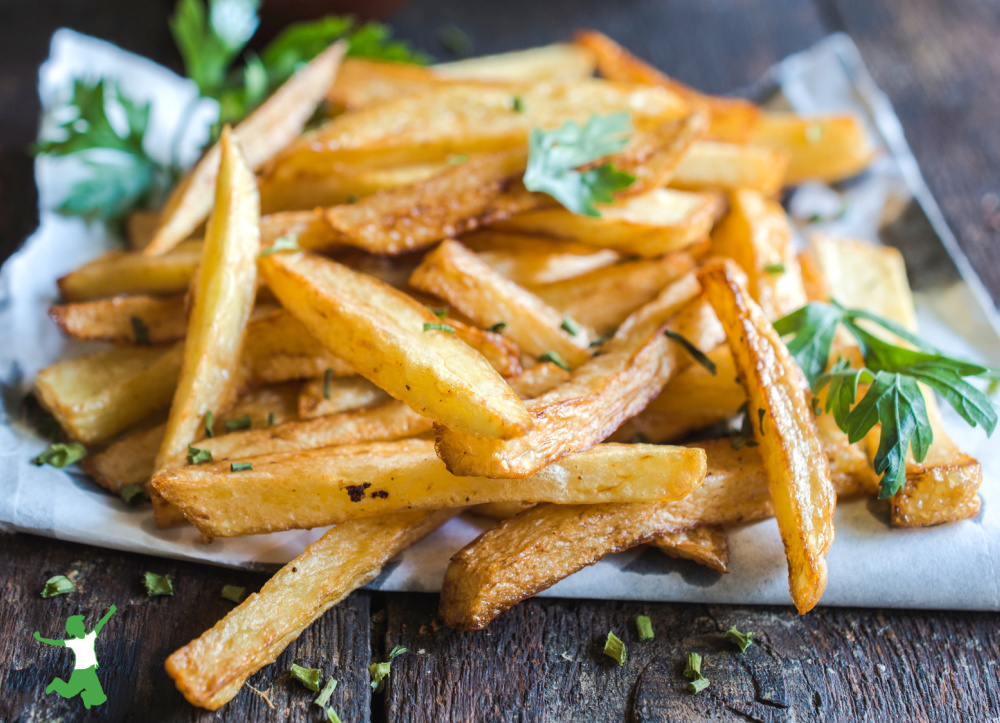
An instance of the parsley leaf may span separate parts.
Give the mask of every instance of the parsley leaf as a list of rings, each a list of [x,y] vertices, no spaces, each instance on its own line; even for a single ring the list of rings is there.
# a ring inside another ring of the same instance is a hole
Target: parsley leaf
[[[755,633],[751,632],[741,633],[734,624],[725,634],[725,638],[731,641],[743,652],[753,643]]]
[[[690,356],[699,364],[704,367],[707,371],[713,375],[717,375],[717,366],[707,355],[695,346],[692,342],[682,335],[667,328],[664,332],[665,336],[681,345]]]
[[[208,97],[217,97],[223,89],[229,68],[255,32],[259,23],[257,12],[260,0],[209,0],[208,7],[200,0],[179,0],[169,22],[171,33],[180,52],[187,75],[197,84],[201,95]]]
[[[595,217],[601,217],[594,202],[608,203],[614,200],[614,193],[629,187],[636,181],[635,176],[617,169],[610,162],[582,172],[577,168],[624,149],[633,130],[629,113],[623,112],[602,116],[593,114],[583,127],[573,121],[567,121],[559,128],[551,130],[533,129],[529,139],[529,159],[523,181],[527,190],[546,193],[573,213]]]
[[[148,571],[144,573],[143,582],[148,597],[161,596],[173,596],[173,589],[171,577],[164,575],[159,575]]]
[[[37,466],[42,466],[46,464],[56,468],[63,468],[80,460],[87,456],[87,450],[81,443],[75,442],[69,443],[53,443],[43,452],[30,461]]]
[[[322,670],[306,668],[297,664],[293,663],[290,668],[290,675],[297,680],[308,689],[315,692],[319,692],[322,674]]]
[[[58,595],[72,593],[75,589],[73,582],[63,575],[56,575],[47,580],[40,594],[44,598],[49,598]]]

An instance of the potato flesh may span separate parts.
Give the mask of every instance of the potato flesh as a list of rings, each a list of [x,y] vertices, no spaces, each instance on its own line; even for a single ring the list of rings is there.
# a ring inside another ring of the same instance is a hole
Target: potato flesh
[[[608,249],[601,249],[573,242],[559,241],[545,237],[499,232],[494,227],[463,235],[460,241],[480,257],[489,266],[518,285],[527,287],[563,281],[615,263],[619,258],[618,254]]]
[[[773,195],[780,191],[784,182],[787,156],[783,151],[756,145],[741,145],[704,140],[692,144],[677,167],[670,184],[674,188],[697,191],[708,190],[736,191],[743,188],[756,190],[766,195]]]
[[[122,294],[150,294],[154,295],[177,294],[186,292],[193,276],[201,261],[202,244],[200,240],[182,242],[169,252],[157,257],[149,257],[137,252],[116,251],[110,252],[62,277],[58,281],[61,296],[66,302],[77,302],[104,298]]]
[[[769,113],[761,113],[752,136],[751,143],[776,149],[787,154],[788,164],[785,176],[785,185],[796,185],[809,180],[817,180],[829,183],[837,182],[858,174],[868,166],[875,153],[867,133],[859,118],[852,115],[834,115],[805,117],[790,113]]]
[[[435,76],[447,79],[536,83],[551,81],[565,81],[585,79],[593,75],[596,62],[592,51],[570,44],[558,43],[550,45],[503,53],[459,60],[432,66],[431,71]]]
[[[656,539],[653,543],[655,547],[668,556],[680,559],[688,559],[719,573],[727,573],[729,556],[728,536],[723,528],[713,525],[705,525],[677,532],[667,532]]]
[[[160,297],[140,295],[56,305],[49,309],[49,315],[65,334],[73,339],[96,341],[105,341],[121,344],[137,344],[141,343],[160,344],[172,342],[182,338],[186,332],[186,320],[185,299],[183,295]],[[136,335],[136,323],[137,319],[146,333],[144,342]]]
[[[388,395],[366,379],[357,376],[340,378],[336,378],[331,375],[330,379],[324,378],[314,379],[303,385],[298,402],[298,417],[304,420],[371,406],[389,400]]]

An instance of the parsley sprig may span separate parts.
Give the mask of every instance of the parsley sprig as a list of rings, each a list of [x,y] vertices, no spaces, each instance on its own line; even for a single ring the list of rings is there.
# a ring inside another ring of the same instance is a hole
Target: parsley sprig
[[[606,115],[593,115],[583,127],[573,121],[567,121],[559,128],[550,130],[534,129],[529,138],[529,158],[523,181],[527,190],[546,193],[573,213],[595,217],[601,217],[593,203],[608,203],[614,200],[614,193],[629,187],[637,180],[634,175],[619,170],[610,162],[582,172],[578,168],[625,149],[633,129],[629,113],[623,112]]]
[[[916,462],[923,461],[933,440],[933,432],[919,384],[924,384],[936,391],[973,427],[982,426],[990,436],[996,427],[999,415],[985,393],[966,381],[966,377],[998,378],[1000,371],[948,356],[896,323],[864,310],[846,308],[835,301],[831,303],[813,302],[774,322],[775,329],[784,336],[791,336],[788,347],[816,393],[829,386],[824,410],[832,413],[840,429],[846,433],[851,444],[860,441],[876,424],[880,424],[880,442],[872,464],[880,477],[880,498],[892,497],[905,483],[906,450],[911,450]],[[836,330],[841,326],[854,336],[866,364],[861,368],[853,368],[847,360],[840,358],[827,370]],[[862,322],[870,322],[901,338],[916,348],[895,345],[871,333]],[[859,386],[869,385],[861,399],[855,403]]]

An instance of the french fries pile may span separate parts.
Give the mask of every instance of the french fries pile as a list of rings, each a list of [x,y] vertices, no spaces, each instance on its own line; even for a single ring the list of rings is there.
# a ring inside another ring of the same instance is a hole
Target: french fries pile
[[[873,153],[861,124],[850,115],[810,118],[766,112],[746,101],[703,95],[652,69],[600,34],[584,31],[575,42],[428,68],[343,58],[343,46],[333,45],[220,140],[178,186],[162,212],[136,214],[130,223],[132,250],[107,254],[59,280],[63,300],[50,314],[68,337],[114,343],[108,351],[52,364],[36,380],[36,395],[69,437],[97,448],[83,463],[96,482],[116,494],[129,485],[146,485],[160,525],[193,524],[208,538],[334,526],[208,632],[170,656],[166,668],[190,703],[216,710],[328,608],[374,578],[387,560],[459,513],[476,512],[497,524],[452,557],[442,589],[441,617],[459,630],[481,628],[503,611],[610,553],[648,543],[725,573],[729,561],[725,527],[774,515],[787,552],[791,598],[802,614],[816,605],[825,588],[836,498],[877,492],[869,444],[851,444],[828,414],[816,414],[806,380],[771,323],[835,289],[838,299],[913,327],[912,300],[897,252],[859,242],[814,238],[811,251],[796,255],[790,222],[775,198],[781,189],[804,180],[836,181],[863,171]],[[523,183],[531,131],[628,111],[635,129],[624,149],[607,159],[637,179],[595,216],[577,215]],[[979,466],[938,431],[925,463],[907,466],[907,486],[891,501],[894,524],[926,526],[978,512]],[[682,444],[691,434],[730,423],[746,403],[753,439],[717,438]],[[324,100],[331,117],[314,131],[303,128]]]

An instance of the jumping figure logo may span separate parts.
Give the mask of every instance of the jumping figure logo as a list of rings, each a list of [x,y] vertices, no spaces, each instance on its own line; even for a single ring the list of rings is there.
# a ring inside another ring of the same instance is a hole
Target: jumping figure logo
[[[96,673],[98,666],[95,650],[96,637],[112,615],[118,609],[112,604],[106,615],[101,619],[90,633],[86,633],[83,615],[75,615],[68,618],[65,627],[71,638],[63,640],[44,639],[37,630],[33,635],[37,641],[50,645],[70,648],[75,654],[74,669],[68,682],[58,678],[54,679],[45,690],[46,694],[54,692],[64,698],[71,698],[79,694],[86,708],[103,704],[107,699]]]

